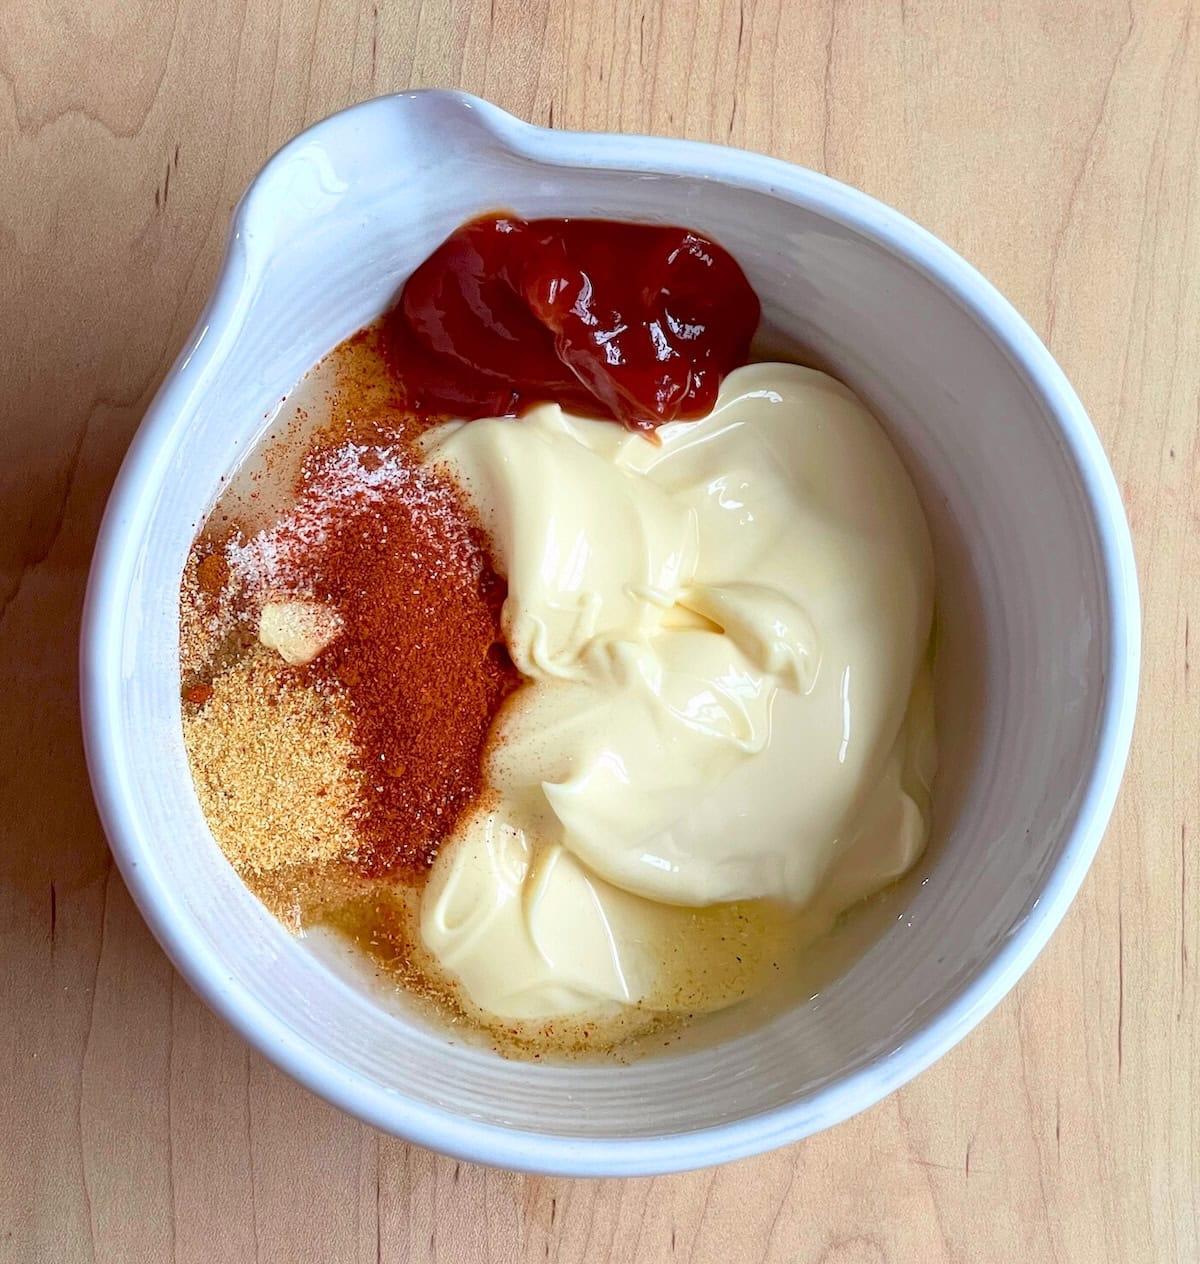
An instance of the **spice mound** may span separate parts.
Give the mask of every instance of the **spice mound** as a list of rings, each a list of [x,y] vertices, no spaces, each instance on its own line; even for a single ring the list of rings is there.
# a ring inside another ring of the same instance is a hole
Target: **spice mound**
[[[197,790],[214,835],[240,873],[271,905],[302,921],[369,878],[419,881],[463,813],[477,805],[483,789],[481,771],[493,717],[520,680],[504,649],[498,620],[506,589],[492,568],[480,528],[454,485],[415,457],[401,421],[361,428],[345,422],[313,437],[285,499],[291,503],[268,525],[251,534],[236,522],[202,532],[189,559],[182,592],[183,722]],[[309,908],[297,907],[294,883],[303,875]]]

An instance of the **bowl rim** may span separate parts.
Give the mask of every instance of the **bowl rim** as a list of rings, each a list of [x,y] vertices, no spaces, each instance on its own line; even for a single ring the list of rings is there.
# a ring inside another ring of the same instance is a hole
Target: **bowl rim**
[[[652,1175],[691,1169],[749,1156],[810,1135],[867,1109],[940,1058],[994,1008],[1030,965],[1064,915],[1090,866],[1113,809],[1129,750],[1136,706],[1140,652],[1140,609],[1132,541],[1117,484],[1090,419],[1061,369],[1029,325],[984,277],[945,244],[895,210],[825,175],[749,151],[688,140],[552,130],[526,123],[483,100],[463,93],[435,89],[374,97],[308,127],[271,157],[250,184],[233,215],[226,251],[209,302],[143,418],[115,481],[97,538],[81,621],[80,704],[86,758],[99,815],[121,874],[141,913],[174,965],[205,1002],[271,1062],[315,1093],[370,1125],[459,1159],[533,1173],[578,1176]],[[658,1136],[618,1138],[572,1137],[487,1124],[399,1095],[344,1067],[335,1056],[301,1040],[275,1015],[230,984],[204,942],[142,860],[152,847],[130,805],[120,729],[119,631],[132,567],[125,541],[135,529],[193,388],[220,359],[223,330],[236,329],[238,312],[248,305],[254,258],[258,195],[269,177],[347,116],[363,123],[410,109],[420,99],[423,107],[473,116],[499,146],[543,164],[698,177],[770,194],[827,217],[899,256],[959,303],[1025,377],[1058,430],[1081,479],[1097,539],[1109,613],[1103,701],[1091,774],[1063,846],[1025,916],[948,1001],[909,1039],[882,1058],[799,1101],[694,1131]]]

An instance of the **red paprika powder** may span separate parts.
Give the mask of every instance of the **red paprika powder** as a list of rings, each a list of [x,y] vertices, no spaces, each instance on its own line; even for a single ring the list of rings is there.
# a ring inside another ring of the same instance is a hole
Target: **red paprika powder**
[[[338,611],[343,633],[304,670],[313,686],[337,691],[348,705],[364,793],[357,825],[361,840],[356,866],[368,876],[400,871],[416,876],[432,862],[439,847],[481,793],[488,733],[500,705],[521,681],[503,646],[499,621],[506,587],[490,565],[485,538],[459,492],[398,439],[391,444],[365,445],[345,441],[315,448],[303,464],[294,508],[276,528],[277,576],[290,589]]]

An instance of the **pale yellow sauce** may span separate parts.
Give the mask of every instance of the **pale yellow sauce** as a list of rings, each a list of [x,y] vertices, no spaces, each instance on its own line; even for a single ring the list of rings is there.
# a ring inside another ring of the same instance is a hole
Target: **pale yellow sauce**
[[[441,851],[423,896],[420,923],[425,947],[482,1011],[519,1020],[589,1012],[603,1018],[631,1005],[676,1012],[719,1009],[759,989],[782,953],[795,952],[847,906],[889,884],[914,864],[927,842],[934,742],[927,649],[934,601],[929,535],[912,484],[878,423],[846,387],[812,368],[757,363],[730,374],[710,417],[659,429],[658,442],[545,405],[520,420],[494,419],[442,426],[427,438],[427,459],[446,464],[476,506],[492,538],[496,566],[509,582],[503,629],[515,664],[530,681],[502,714],[488,774],[497,795]]]

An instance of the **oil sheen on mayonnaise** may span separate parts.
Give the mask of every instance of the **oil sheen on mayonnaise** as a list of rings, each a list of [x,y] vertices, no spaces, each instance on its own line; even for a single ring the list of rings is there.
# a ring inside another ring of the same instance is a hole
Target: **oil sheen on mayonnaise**
[[[474,503],[491,538],[496,566],[509,585],[502,622],[510,654],[528,682],[500,715],[488,773],[495,795],[441,851],[422,899],[421,934],[426,948],[483,1012],[516,1020],[619,1010],[692,1011],[723,1007],[761,987],[779,958],[854,902],[884,887],[911,867],[926,844],[934,749],[928,660],[933,598],[932,548],[914,488],[879,424],[845,386],[816,370],[770,362],[729,374],[714,412],[700,421],[663,426],[654,440],[546,404],[523,417],[448,424],[428,437],[427,458],[447,467]]]

